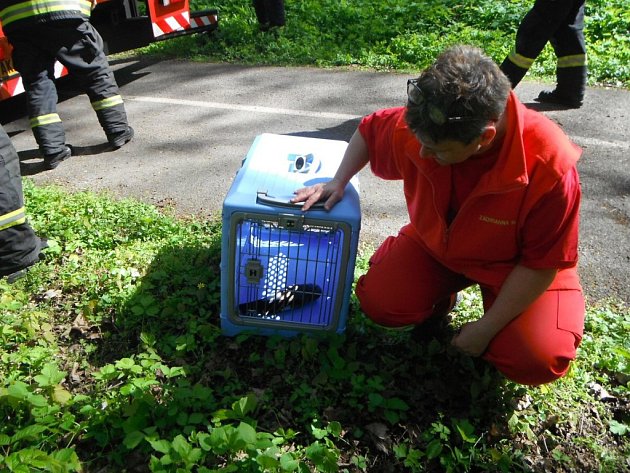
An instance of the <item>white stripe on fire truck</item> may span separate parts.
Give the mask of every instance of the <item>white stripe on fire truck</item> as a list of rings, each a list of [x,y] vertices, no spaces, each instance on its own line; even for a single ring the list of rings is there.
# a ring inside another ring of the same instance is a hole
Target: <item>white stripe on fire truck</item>
[[[190,22],[182,16],[179,15],[166,18],[166,22],[172,30],[170,31],[175,31],[184,29],[189,26]]]
[[[190,17],[188,12],[182,12],[179,14],[164,18],[163,18],[157,23],[152,23],[153,29],[154,37],[158,37],[175,31],[185,30],[190,28]]]
[[[152,23],[153,35],[156,38],[161,36],[165,34],[156,23]]]
[[[6,91],[8,95],[2,94],[3,97],[11,97],[25,92],[21,76],[10,79],[2,84],[2,88]]]
[[[216,20],[216,15],[205,15],[207,16],[197,17],[192,17],[191,19],[191,23],[193,23],[194,22],[197,27],[206,26],[216,23],[217,19]]]
[[[25,90],[23,82],[21,77],[19,77],[16,82],[15,84],[15,88],[13,89],[12,94],[13,96],[18,95],[25,92]]]
[[[54,76],[57,78],[63,77],[62,76],[67,73],[65,66],[57,61],[56,60],[54,67]]]

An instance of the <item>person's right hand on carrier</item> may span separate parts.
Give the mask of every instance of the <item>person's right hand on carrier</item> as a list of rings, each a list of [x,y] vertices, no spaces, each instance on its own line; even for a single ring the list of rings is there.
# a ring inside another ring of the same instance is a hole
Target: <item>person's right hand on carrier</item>
[[[316,203],[322,201],[324,202],[324,207],[327,211],[331,210],[333,206],[343,198],[345,188],[345,184],[341,183],[336,179],[332,179],[326,183],[320,183],[299,189],[294,192],[295,197],[291,199],[292,203],[304,202],[302,209],[303,211],[307,211]]]
[[[320,183],[307,187],[302,188],[295,191],[295,197],[290,201],[293,203],[304,202],[303,210],[306,211],[319,201],[324,201],[324,209],[329,210],[338,202],[343,198],[346,185],[369,161],[367,145],[360,132],[357,129],[351,138],[341,163],[333,179],[325,183]]]

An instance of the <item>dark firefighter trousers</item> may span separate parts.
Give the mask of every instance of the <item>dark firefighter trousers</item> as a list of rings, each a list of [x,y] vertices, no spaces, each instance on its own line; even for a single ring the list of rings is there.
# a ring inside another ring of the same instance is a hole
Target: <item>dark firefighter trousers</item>
[[[38,261],[41,247],[41,242],[31,227],[26,221],[18,155],[9,137],[2,127],[0,127],[0,278],[24,268]]]
[[[523,19],[518,29],[514,49],[503,63],[501,67],[515,87],[517,85],[548,42],[550,42],[557,58],[557,72],[560,88],[565,89],[574,89],[583,87],[586,81],[586,48],[584,34],[584,8],[585,0],[536,0],[532,8]]]
[[[92,106],[104,131],[108,135],[126,130],[128,125],[123,101],[119,93],[118,87],[103,50],[103,41],[100,35],[88,21],[83,19],[69,19],[33,25],[9,31],[6,35],[13,46],[13,59],[16,70],[21,74],[27,95],[29,119],[32,130],[41,152],[45,155],[53,155],[63,151],[65,146],[65,134],[63,124],[57,112],[57,93],[54,82],[54,64],[56,59],[67,68],[72,77],[76,79],[89,98]]]

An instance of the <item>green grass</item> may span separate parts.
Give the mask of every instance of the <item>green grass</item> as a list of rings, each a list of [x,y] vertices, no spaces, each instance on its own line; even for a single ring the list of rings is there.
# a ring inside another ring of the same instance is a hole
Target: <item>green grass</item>
[[[220,16],[220,28],[209,41],[204,37],[190,36],[155,44],[144,50],[150,54],[172,57],[185,57],[197,60],[257,64],[330,67],[349,67],[416,72],[427,66],[445,46],[457,43],[473,44],[481,47],[498,62],[502,61],[513,46],[518,25],[532,3],[513,0],[472,0],[465,2],[434,0],[415,2],[399,0],[378,1],[286,0],[287,26],[273,34],[259,33],[251,2],[239,0],[191,0],[192,9],[218,8]],[[630,12],[626,0],[589,0],[586,4],[585,32],[589,59],[589,84],[630,88],[630,38],[628,31]],[[555,71],[555,55],[548,44],[529,72],[529,77],[553,81]]]
[[[308,472],[467,471],[625,471],[629,454],[630,308],[612,301],[589,305],[584,342],[568,376],[547,386],[528,388],[507,382],[487,364],[451,351],[448,341],[457,324],[482,314],[479,293],[467,290],[448,329],[413,344],[407,332],[393,335],[372,325],[357,309],[354,299],[348,329],[343,336],[286,339],[243,336],[228,339],[219,332],[221,222],[176,218],[167,212],[130,200],[117,200],[90,193],[69,193],[57,187],[36,187],[26,180],[25,193],[31,222],[38,232],[52,239],[47,258],[13,286],[0,280],[0,471]],[[357,275],[366,270],[368,250],[358,257]]]

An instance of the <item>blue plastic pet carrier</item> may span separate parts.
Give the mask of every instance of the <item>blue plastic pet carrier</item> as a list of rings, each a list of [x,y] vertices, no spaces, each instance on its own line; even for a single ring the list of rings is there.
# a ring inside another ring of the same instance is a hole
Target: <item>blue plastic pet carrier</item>
[[[328,180],[334,176],[348,143],[342,141],[264,134],[256,138],[224,201],[221,270],[221,325],[224,335],[234,335],[245,331],[266,335],[279,334],[284,336],[325,331],[342,333],[345,329],[360,227],[358,181],[355,177],[347,186],[344,197],[330,212],[320,208],[302,212],[301,206],[289,203],[296,189]]]

